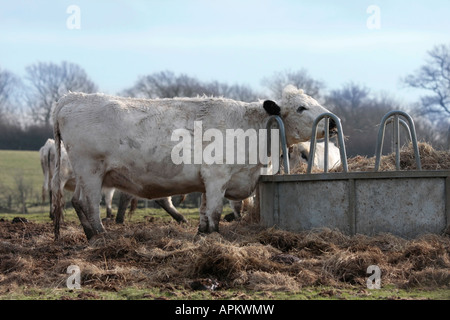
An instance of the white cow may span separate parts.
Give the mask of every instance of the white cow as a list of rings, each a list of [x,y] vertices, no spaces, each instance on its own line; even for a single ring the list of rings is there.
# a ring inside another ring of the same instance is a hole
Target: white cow
[[[105,231],[100,218],[98,206],[102,186],[114,187],[137,197],[152,199],[193,192],[203,192],[198,233],[208,233],[218,231],[223,197],[233,200],[247,199],[253,192],[264,164],[259,161],[255,164],[247,160],[244,164],[231,163],[226,160],[226,143],[219,144],[223,149],[214,153],[223,155],[223,165],[218,161],[209,164],[204,161],[198,162],[198,151],[206,151],[205,147],[210,147],[208,138],[197,139],[198,122],[201,121],[201,133],[210,129],[225,135],[229,129],[233,132],[264,129],[270,115],[280,115],[285,124],[287,144],[291,145],[310,139],[313,121],[321,114],[328,111],[315,100],[293,86],[286,86],[278,104],[270,100],[246,103],[229,99],[200,97],[196,98],[150,99],[125,98],[98,94],[68,93],[59,100],[53,113],[55,142],[60,153],[60,141],[64,141],[76,178],[76,188],[72,201],[88,239]],[[190,154],[194,154],[194,163],[184,162],[177,164],[173,160],[173,152],[183,144],[183,158],[188,159]],[[60,194],[55,194],[55,217],[61,216]],[[181,142],[172,136],[180,131],[190,134]],[[325,132],[323,122],[318,127],[318,138],[322,138]],[[61,181],[57,171],[52,183],[57,186]],[[58,219],[55,219],[55,237],[59,236]],[[331,133],[336,125],[330,121]]]
[[[51,182],[54,175],[56,164],[56,152],[55,141],[52,139],[48,139],[44,145],[39,151],[41,164],[44,176],[44,181],[42,189],[42,198],[44,202],[47,192],[50,198],[50,208],[52,208],[52,193]],[[60,182],[59,186],[61,193],[66,190],[74,193],[76,184],[75,181],[75,177],[64,145],[61,141],[60,154],[61,154],[59,176]],[[115,190],[114,188],[105,188],[103,192],[105,196],[105,201],[107,213],[107,217],[112,217],[112,201]],[[50,219],[54,218],[52,211],[50,209]]]
[[[291,170],[297,166],[302,162],[304,163],[308,163],[310,156],[310,142],[302,142],[289,147],[289,163]],[[338,147],[334,143],[330,141],[329,145],[328,154],[328,169],[330,170],[337,167],[341,164],[340,151]],[[317,142],[316,145],[313,166],[322,170],[324,169],[325,151],[324,153],[325,146],[325,142]]]

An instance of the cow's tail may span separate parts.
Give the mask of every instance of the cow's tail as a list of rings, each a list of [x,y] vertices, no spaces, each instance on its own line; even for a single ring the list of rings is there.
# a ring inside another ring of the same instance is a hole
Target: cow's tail
[[[60,171],[61,161],[61,134],[57,117],[54,117],[54,133],[56,153],[56,161],[55,172],[52,181],[52,213],[54,224],[54,228],[55,240],[58,240],[60,236],[60,224],[62,219],[64,206],[63,195],[61,189]]]
[[[46,163],[47,168],[47,172],[46,176],[47,184],[46,189],[47,187],[47,192],[49,195],[50,208],[52,208],[52,200],[53,202],[52,195],[52,189],[53,191],[52,184],[52,178],[50,172],[50,167],[52,164],[51,160],[52,152],[52,148],[48,148],[47,157],[46,156],[47,165]],[[54,219],[53,212],[50,212],[50,217],[52,220]]]

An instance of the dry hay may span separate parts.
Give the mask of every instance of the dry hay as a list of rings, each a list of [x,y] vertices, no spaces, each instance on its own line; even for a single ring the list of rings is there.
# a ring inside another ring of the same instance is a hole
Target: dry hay
[[[429,144],[421,141],[418,145],[422,170],[450,170],[450,151],[436,150]],[[347,159],[348,169],[349,172],[367,171],[374,171],[376,157],[355,156]],[[400,149],[400,170],[417,170],[416,161],[413,147],[411,143]],[[395,152],[381,157],[380,166],[379,171],[392,171],[396,170],[396,155]],[[307,164],[301,162],[299,165],[291,169],[291,174],[302,174],[307,172]],[[343,172],[343,167],[341,165],[335,169],[330,170],[330,172]],[[324,171],[312,167],[312,173],[319,173]]]
[[[365,286],[367,266],[376,264],[381,270],[382,285],[392,284],[404,288],[419,287],[450,288],[450,240],[449,236],[427,235],[414,240],[407,240],[388,234],[371,237],[360,235],[351,237],[334,230],[322,229],[298,233],[293,233],[272,228],[264,229],[255,224],[239,222],[222,222],[221,234],[213,234],[205,237],[197,236],[195,226],[183,226],[173,223],[151,223],[108,226],[108,237],[91,244],[86,242],[81,228],[73,223],[67,223],[63,226],[61,239],[54,242],[51,224],[14,224],[0,221],[0,294],[5,294],[21,286],[55,288],[65,288],[68,266],[74,264],[80,266],[82,286],[100,290],[116,290],[129,286],[144,288],[157,287],[168,290],[176,288],[182,290],[218,290],[227,288],[272,291],[276,290],[295,291],[307,286],[328,285],[337,288],[350,285]]]

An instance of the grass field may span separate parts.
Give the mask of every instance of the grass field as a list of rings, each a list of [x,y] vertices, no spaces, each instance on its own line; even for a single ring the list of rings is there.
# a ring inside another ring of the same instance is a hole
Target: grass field
[[[40,192],[43,179],[43,175],[40,163],[39,152],[37,151],[20,151],[0,150],[0,180],[3,185],[10,188],[15,188],[17,176],[23,176],[26,182],[30,184],[33,189]]]
[[[40,163],[39,151],[20,151],[0,150],[0,212],[5,211],[14,211],[21,212],[25,203],[27,208],[39,204],[41,200],[41,191],[43,180],[43,175]]]

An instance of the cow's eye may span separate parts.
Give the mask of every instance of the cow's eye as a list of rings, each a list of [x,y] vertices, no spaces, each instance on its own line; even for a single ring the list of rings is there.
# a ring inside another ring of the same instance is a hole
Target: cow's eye
[[[306,154],[302,152],[301,155],[301,156],[304,160],[308,161],[308,158]]]
[[[302,113],[304,111],[308,109],[304,106],[300,106],[297,110],[298,113]]]

